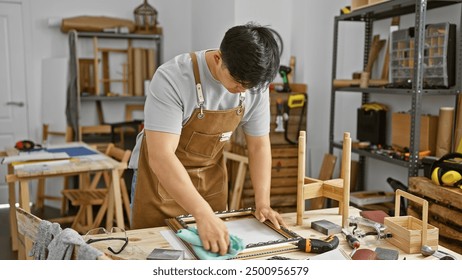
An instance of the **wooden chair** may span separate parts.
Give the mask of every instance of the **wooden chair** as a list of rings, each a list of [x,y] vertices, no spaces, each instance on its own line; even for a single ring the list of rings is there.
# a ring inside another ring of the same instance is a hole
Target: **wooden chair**
[[[144,112],[144,104],[126,104],[125,107],[125,115],[124,122],[130,123],[131,122],[135,120],[133,116],[134,111],[135,112]],[[137,133],[141,130],[140,129],[134,130],[133,127],[129,126],[125,126],[123,127],[119,127],[115,129],[115,133],[119,133],[120,137],[120,142],[119,147],[125,147],[125,141],[126,135],[131,134]]]
[[[79,139],[87,144],[95,146],[97,150],[104,153],[109,145],[111,136],[111,125],[93,125],[89,126],[79,126]]]
[[[342,216],[342,226],[347,228],[348,224],[349,203],[350,195],[350,178],[351,156],[351,140],[349,132],[344,132],[343,143],[342,161],[341,174],[341,178],[328,180],[325,181],[308,177],[305,176],[306,146],[306,131],[301,131],[299,136],[298,149],[299,147],[298,164],[297,195],[297,216],[296,225],[303,225],[303,215],[305,211],[305,200],[314,198],[323,197],[335,200],[339,202],[339,212]]]
[[[41,178],[38,182],[35,207],[39,210],[43,209],[46,200],[61,201],[61,215],[64,215],[67,211],[68,201],[64,196],[60,195],[61,196],[53,195],[47,195],[45,191],[46,184],[45,179]],[[72,134],[70,128],[67,129],[66,132],[50,131],[48,124],[43,124],[42,129],[42,145],[44,146],[50,141],[49,136],[56,136],[63,137],[66,142],[70,142],[72,138]],[[61,186],[64,190],[69,188],[69,182],[71,178],[70,176],[65,176],[64,179],[63,186]]]
[[[89,229],[98,227],[101,223],[105,215],[107,227],[110,228],[114,214],[114,209],[108,209],[109,197],[110,192],[108,186],[111,186],[111,176],[106,172],[97,172],[90,182],[89,178],[86,179],[87,184],[84,183],[84,188],[80,189],[63,190],[62,194],[69,199],[72,205],[80,207],[71,227],[79,232],[84,233]],[[107,148],[105,154],[123,163],[128,163],[131,154],[131,150],[124,150],[117,147],[112,143],[110,143]],[[119,170],[120,182],[123,206],[128,218],[130,217],[130,203],[127,188],[123,176],[124,170]],[[93,218],[93,211],[92,206],[99,204],[100,208],[95,218]],[[104,188],[97,188],[102,178],[104,179]]]
[[[229,204],[229,210],[236,210],[240,208],[241,202],[242,193],[244,185],[247,168],[248,162],[248,157],[230,152],[228,151],[224,151],[224,159],[226,165],[227,159],[235,161],[239,163],[237,172],[234,184],[231,198]]]
[[[18,251],[18,259],[33,259],[27,255],[32,246],[32,241],[35,241],[39,230],[39,226],[42,221],[41,219],[19,207],[16,210],[17,226],[19,235],[18,238],[18,242],[19,246]],[[74,260],[80,247],[77,244],[74,249],[73,256]],[[98,258],[98,260],[107,260],[112,259],[104,255],[103,255]]]
[[[335,155],[329,154],[325,154],[323,160],[320,170],[319,175],[317,179],[322,180],[327,180],[332,179],[333,174],[337,158]],[[325,204],[326,204],[326,200],[323,196],[319,198],[314,198],[310,200],[310,210],[324,208]]]

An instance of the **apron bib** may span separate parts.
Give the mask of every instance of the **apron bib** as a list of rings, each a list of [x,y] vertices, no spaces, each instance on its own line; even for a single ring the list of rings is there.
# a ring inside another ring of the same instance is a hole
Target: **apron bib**
[[[183,127],[176,153],[176,155],[186,169],[194,186],[201,195],[210,205],[214,211],[222,211],[227,209],[228,191],[227,173],[223,158],[223,148],[240,122],[244,113],[244,95],[241,93],[239,106],[228,110],[222,110],[212,111],[203,109],[204,103],[196,54],[191,52],[199,108],[195,109],[188,121]],[[134,198],[131,229],[165,226],[165,219],[174,217],[188,213],[171,198],[149,166],[148,152],[145,135],[143,135],[139,158],[138,172]]]

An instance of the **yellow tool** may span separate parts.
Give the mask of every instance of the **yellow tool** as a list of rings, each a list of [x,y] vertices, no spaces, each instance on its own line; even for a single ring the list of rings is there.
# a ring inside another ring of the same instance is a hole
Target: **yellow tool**
[[[287,105],[290,109],[295,108],[303,107],[305,102],[305,94],[301,93],[302,94],[293,94],[289,96],[287,101]]]

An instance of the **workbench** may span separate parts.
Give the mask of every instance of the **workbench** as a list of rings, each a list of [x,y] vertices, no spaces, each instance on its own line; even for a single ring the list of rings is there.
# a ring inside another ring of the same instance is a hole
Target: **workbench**
[[[131,230],[127,231],[127,236],[129,240],[127,247],[119,254],[115,255],[107,250],[109,244],[103,241],[94,243],[92,245],[114,259],[131,260],[146,260],[146,257],[151,253],[154,248],[158,248],[173,249],[169,242],[165,239],[161,233],[170,229],[166,226],[161,227]],[[311,229],[311,222],[324,219],[331,221],[339,225],[341,224],[341,217],[338,213],[338,208],[330,208],[326,209],[305,211],[303,226],[296,226],[296,213],[285,213],[281,215],[288,226],[288,229],[293,231],[305,238],[320,239],[325,239],[326,235]],[[367,236],[363,239],[360,239],[361,244],[360,249],[368,248],[374,251],[376,247],[399,250],[399,260],[407,259],[408,260],[432,260],[437,259],[433,256],[425,257],[420,254],[407,254],[394,246],[386,240],[378,240],[373,236]],[[279,253],[276,255],[300,260],[312,258],[318,255],[311,253],[307,253],[300,251],[291,251],[293,252]],[[352,250],[348,245],[343,233],[337,234],[340,241],[338,248],[342,250],[349,255]],[[437,248],[454,256],[459,260],[462,260],[462,255],[440,246]],[[359,216],[359,209],[350,206],[350,216]],[[271,255],[266,255],[254,259],[268,259]]]
[[[16,214],[16,197],[15,186],[17,181],[19,184],[19,204],[25,211],[30,212],[30,203],[29,182],[32,180],[39,180],[54,177],[58,177],[78,175],[88,175],[95,172],[102,171],[107,171],[111,172],[111,187],[109,191],[110,196],[108,210],[115,209],[115,215],[117,227],[124,228],[124,217],[123,217],[119,175],[119,169],[126,169],[126,164],[117,161],[108,156],[93,149],[85,143],[75,142],[70,142],[53,148],[80,147],[84,147],[95,152],[97,156],[73,158],[60,164],[57,159],[55,165],[53,160],[46,161],[46,168],[24,169],[15,170],[11,164],[8,165],[8,175],[5,177],[9,187],[10,231],[12,239],[12,248],[15,252],[18,248],[17,240],[18,236]],[[31,242],[27,242],[27,246],[31,246]],[[13,155],[10,150],[7,155]],[[26,248],[27,253],[31,248]]]

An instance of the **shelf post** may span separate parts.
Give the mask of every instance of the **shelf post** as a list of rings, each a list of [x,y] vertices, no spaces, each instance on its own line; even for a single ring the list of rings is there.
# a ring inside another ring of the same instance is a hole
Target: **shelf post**
[[[411,115],[410,142],[410,151],[409,164],[408,177],[414,177],[418,175],[419,165],[420,134],[421,112],[421,103],[423,88],[423,60],[425,41],[425,31],[427,0],[416,0],[415,24],[414,63],[412,103]]]

